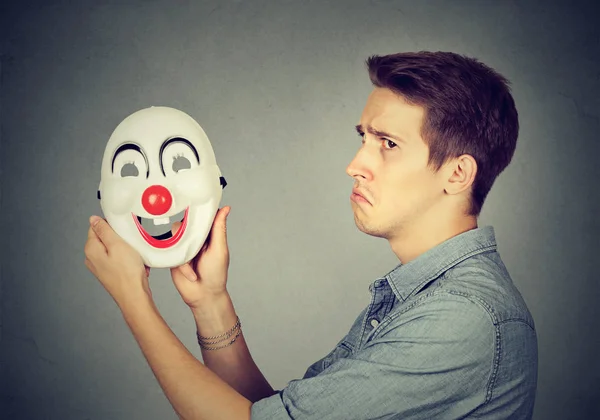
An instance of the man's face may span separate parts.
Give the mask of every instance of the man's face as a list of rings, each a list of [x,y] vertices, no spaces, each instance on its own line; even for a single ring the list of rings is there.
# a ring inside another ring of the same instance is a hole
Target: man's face
[[[421,132],[425,111],[422,107],[408,104],[405,100],[387,88],[375,88],[368,99],[357,128],[363,143],[352,162],[347,166],[347,173],[355,179],[355,190],[365,198],[351,194],[351,203],[357,227],[362,231],[371,235],[390,239],[416,223],[420,219],[435,212],[435,205],[443,194],[443,186],[441,176],[428,167],[429,150],[421,136]]]

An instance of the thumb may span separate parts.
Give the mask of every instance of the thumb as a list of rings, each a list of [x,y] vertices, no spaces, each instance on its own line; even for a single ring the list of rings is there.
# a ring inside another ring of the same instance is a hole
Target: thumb
[[[227,247],[227,218],[230,212],[231,208],[230,206],[226,206],[218,211],[217,216],[216,214],[213,230],[214,231],[210,233],[212,237],[211,242],[214,240],[219,246]]]
[[[90,216],[90,224],[94,232],[98,237],[103,244],[108,247],[113,244],[117,241],[117,237],[115,232],[110,226],[107,221],[97,216]]]

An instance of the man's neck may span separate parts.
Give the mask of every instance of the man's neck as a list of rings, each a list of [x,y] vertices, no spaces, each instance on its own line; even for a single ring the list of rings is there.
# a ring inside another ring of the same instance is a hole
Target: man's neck
[[[462,215],[453,218],[447,217],[437,217],[423,218],[409,226],[404,226],[397,236],[388,239],[392,249],[402,264],[405,264],[438,245],[455,236],[478,227],[476,216],[469,216]]]

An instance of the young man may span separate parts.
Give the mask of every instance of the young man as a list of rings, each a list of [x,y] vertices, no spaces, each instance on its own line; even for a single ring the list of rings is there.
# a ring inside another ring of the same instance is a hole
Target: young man
[[[350,200],[357,227],[365,233],[387,239],[401,264],[371,284],[372,301],[331,353],[309,367],[303,379],[291,381],[283,390],[275,392],[252,361],[226,287],[229,258],[226,235],[227,206],[217,213],[209,240],[191,264],[170,270],[174,283],[195,318],[204,364],[192,356],[166,325],[153,303],[144,266],[139,255],[119,238],[103,219],[93,216],[86,246],[86,264],[114,298],[172,406],[182,418],[223,419],[430,419],[438,418],[527,419],[532,417],[537,377],[537,343],[533,319],[497,252],[493,228],[477,226],[477,217],[494,180],[509,163],[515,149],[518,132],[517,111],[504,78],[478,61],[451,53],[420,52],[371,57],[367,62],[373,88],[356,128],[363,143],[346,172],[355,180]]]

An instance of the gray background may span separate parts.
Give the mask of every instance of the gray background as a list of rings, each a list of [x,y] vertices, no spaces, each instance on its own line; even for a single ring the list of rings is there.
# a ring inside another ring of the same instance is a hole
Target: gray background
[[[598,175],[599,45],[595,2],[278,1],[129,2],[101,1],[2,3],[1,118],[1,345],[3,418],[102,419],[161,419],[176,418],[112,300],[82,264],[89,215],[101,212],[96,196],[102,154],[109,134],[126,115],[153,104],[180,108],[195,117],[210,136],[220,166],[229,183],[222,204],[233,206],[228,225],[231,251],[230,289],[254,358],[274,387],[281,388],[332,348],[369,300],[368,284],[398,263],[385,241],[366,236],[355,228],[348,197],[353,183],[344,170],[361,143],[353,131],[371,88],[363,63],[369,55],[412,50],[448,50],[476,56],[511,79],[521,121],[520,139],[512,164],[498,179],[484,207],[481,224],[495,226],[500,252],[534,315],[539,335],[539,380],[535,419],[599,418],[599,280],[591,274],[598,257]],[[191,314],[179,297],[166,270],[154,271],[150,280],[159,309],[184,344],[198,355]]]

